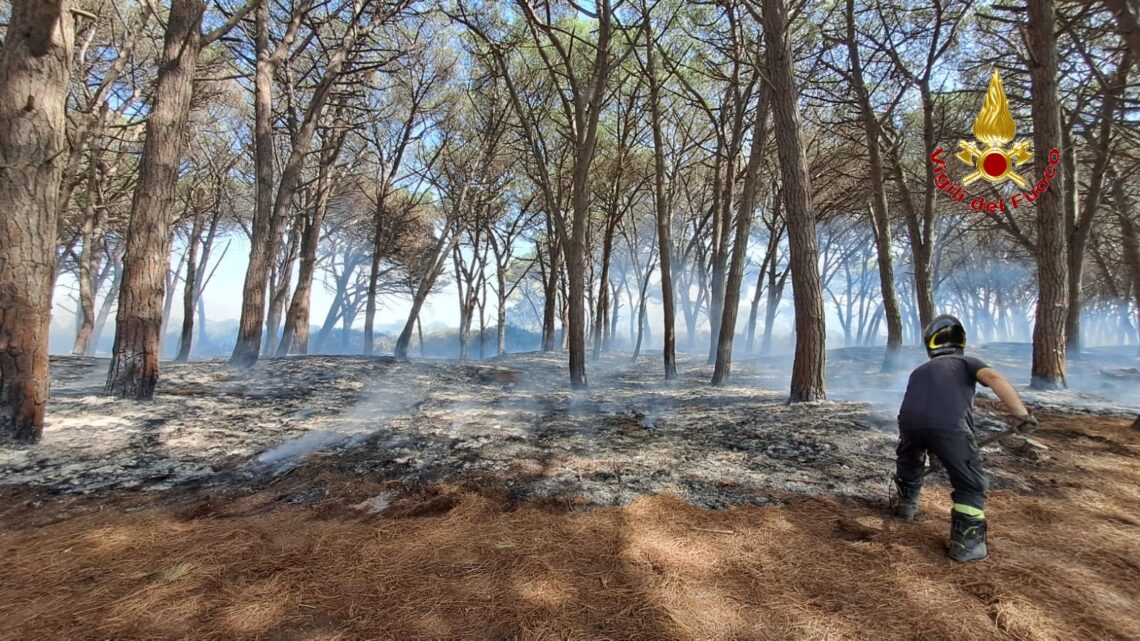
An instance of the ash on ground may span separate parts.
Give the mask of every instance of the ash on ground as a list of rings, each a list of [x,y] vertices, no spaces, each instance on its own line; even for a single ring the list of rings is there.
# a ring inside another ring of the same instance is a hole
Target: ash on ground
[[[131,402],[102,396],[105,359],[62,357],[52,359],[53,389],[42,443],[31,448],[0,447],[0,484],[35,486],[52,493],[81,494],[250,485],[272,479],[314,459],[361,478],[411,485],[476,477],[498,479],[515,498],[564,498],[591,505],[623,505],[641,495],[671,491],[704,508],[770,503],[786,493],[825,494],[867,499],[882,498],[893,463],[897,429],[894,418],[909,369],[889,374],[878,373],[879,348],[836,350],[828,355],[829,401],[785,405],[788,365],[773,358],[735,362],[731,386],[709,387],[710,366],[682,354],[679,381],[663,382],[659,354],[631,364],[627,354],[611,354],[589,364],[590,389],[570,392],[564,354],[520,354],[480,363],[325,356],[264,359],[248,370],[230,369],[224,360],[163,364],[162,379],[153,402]],[[1115,414],[1128,412],[1127,404],[1095,390],[1041,394],[1038,403],[1068,410]],[[1012,368],[1025,352],[1021,347],[997,346],[978,355]],[[1024,487],[1023,478],[991,466],[997,487]],[[981,410],[979,424],[984,431],[1005,428],[1000,416]],[[904,368],[922,361],[920,351],[904,353]],[[321,501],[324,492],[317,486],[301,502]],[[1129,384],[1128,377],[1105,376],[1105,385]],[[1124,372],[1137,360],[1128,355],[1118,366]]]

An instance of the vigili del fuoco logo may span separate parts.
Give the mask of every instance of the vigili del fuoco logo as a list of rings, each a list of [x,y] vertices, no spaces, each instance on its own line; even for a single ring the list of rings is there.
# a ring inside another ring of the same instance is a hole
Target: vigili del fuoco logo
[[[1032,184],[1021,172],[1034,157],[1030,140],[1014,141],[1016,129],[999,73],[995,68],[992,73],[982,108],[974,122],[973,132],[977,142],[959,141],[959,150],[954,157],[970,168],[969,173],[956,182],[947,173],[946,160],[943,156],[944,149],[940,147],[931,154],[930,159],[933,165],[935,187],[961,204],[969,198],[971,210],[992,214],[1007,209],[1007,199],[1001,196],[988,201],[984,196],[970,197],[965,188],[981,180],[996,187],[1010,181],[1020,189],[1008,197],[1008,209],[1018,209],[1021,205],[1034,202],[1040,194],[1048,189],[1051,181],[1056,175],[1061,158],[1059,149],[1050,149],[1044,177]]]

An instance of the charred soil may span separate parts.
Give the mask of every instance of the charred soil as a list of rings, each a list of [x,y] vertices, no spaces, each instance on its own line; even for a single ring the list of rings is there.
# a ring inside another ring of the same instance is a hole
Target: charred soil
[[[4,452],[0,506],[0,639],[692,639],[862,639],[1047,640],[1140,638],[1140,435],[1115,411],[1039,404],[1045,452],[988,448],[992,558],[963,567],[944,559],[949,500],[943,479],[931,477],[915,524],[885,517],[886,485],[894,443],[889,409],[850,401],[785,406],[779,392],[761,389],[762,367],[742,367],[731,388],[705,388],[706,367],[690,363],[679,385],[664,387],[652,367],[594,367],[590,392],[559,392],[566,372],[552,357],[526,355],[484,365],[325,358],[270,360],[239,377],[217,362],[170,368],[152,406],[105,401],[84,386],[102,363],[79,359],[60,372],[43,449]],[[983,426],[1001,427],[994,407],[981,399]]]

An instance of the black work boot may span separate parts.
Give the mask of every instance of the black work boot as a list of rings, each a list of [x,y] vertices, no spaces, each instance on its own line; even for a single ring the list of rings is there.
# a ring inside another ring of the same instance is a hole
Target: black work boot
[[[949,545],[948,556],[952,559],[963,563],[985,559],[989,555],[986,541],[987,523],[984,517],[978,518],[972,517],[955,510],[951,512],[952,516],[950,541]]]
[[[896,478],[894,482],[898,492],[897,498],[893,507],[895,516],[906,521],[913,521],[916,517],[919,507],[919,501],[922,484],[907,484]]]

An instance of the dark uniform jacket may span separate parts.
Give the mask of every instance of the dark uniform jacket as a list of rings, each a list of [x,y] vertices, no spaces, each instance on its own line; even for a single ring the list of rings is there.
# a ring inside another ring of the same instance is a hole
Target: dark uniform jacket
[[[989,366],[978,358],[958,354],[937,357],[920,366],[911,373],[901,408],[898,416],[900,429],[941,429],[948,430],[967,429],[972,431],[974,427],[973,401],[977,384],[976,374]]]

